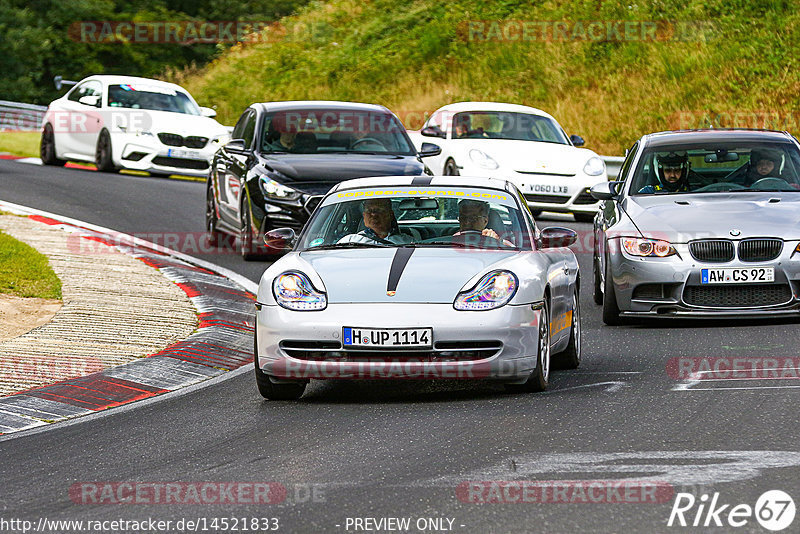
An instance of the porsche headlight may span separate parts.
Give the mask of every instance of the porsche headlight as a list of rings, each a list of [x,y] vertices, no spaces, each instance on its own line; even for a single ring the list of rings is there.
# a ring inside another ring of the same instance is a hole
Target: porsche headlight
[[[304,274],[297,272],[288,272],[280,275],[273,281],[273,293],[276,300],[279,305],[290,310],[301,311],[316,311],[325,309],[327,305],[327,297],[325,293],[317,291],[313,286],[308,278]]]
[[[260,176],[259,183],[262,191],[265,196],[271,199],[287,201],[295,200],[301,197],[301,193],[300,192],[271,179],[267,176]]]
[[[661,240],[630,238],[622,238],[623,249],[629,254],[633,256],[648,257],[665,257],[677,254],[676,250],[669,242]]]
[[[508,271],[494,271],[483,277],[472,289],[460,292],[454,302],[455,309],[465,311],[473,311],[488,310],[498,308],[508,303],[514,295],[518,286],[517,276]]]
[[[605,163],[601,158],[597,157],[591,157],[586,163],[583,169],[584,173],[590,176],[599,176],[606,173],[606,167]]]
[[[472,149],[469,153],[470,158],[474,163],[483,168],[493,170],[499,167],[498,163],[490,156],[484,152],[478,149]]]

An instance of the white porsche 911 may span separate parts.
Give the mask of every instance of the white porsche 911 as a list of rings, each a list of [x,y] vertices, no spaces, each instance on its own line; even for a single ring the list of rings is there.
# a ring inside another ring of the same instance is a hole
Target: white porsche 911
[[[97,75],[80,80],[67,94],[51,103],[43,120],[40,153],[43,164],[62,166],[69,160],[95,163],[101,172],[114,172],[124,169],[147,171],[152,175],[186,174],[206,177],[213,154],[229,137],[229,130],[212,118],[217,115],[213,109],[200,107],[188,93],[178,85],[151,79],[125,76]]]
[[[552,116],[536,108],[511,104],[487,102],[462,102],[444,106],[432,114],[418,134],[410,133],[418,148],[422,141],[433,142],[441,147],[442,153],[425,161],[434,174],[453,175],[488,176],[506,179],[520,187],[534,215],[544,211],[572,213],[578,221],[592,221],[599,204],[589,193],[589,188],[607,178],[605,162],[592,151],[581,147],[585,141],[577,135],[569,136]]]

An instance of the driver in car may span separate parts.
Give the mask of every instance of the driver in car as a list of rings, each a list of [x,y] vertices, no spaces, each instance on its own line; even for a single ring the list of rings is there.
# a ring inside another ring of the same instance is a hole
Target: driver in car
[[[781,155],[772,150],[762,149],[755,149],[751,151],[749,162],[732,173],[725,181],[739,183],[747,187],[752,185],[759,180],[765,178],[772,176],[777,176],[776,170],[780,167]]]
[[[466,199],[459,202],[459,214],[458,218],[460,227],[459,231],[454,234],[454,237],[461,236],[467,236],[471,233],[479,233],[484,236],[492,238],[503,243],[508,246],[514,246],[511,242],[501,238],[493,229],[487,227],[489,219],[489,203],[482,201]]]
[[[667,154],[657,154],[654,161],[656,168],[659,183],[645,186],[640,189],[637,193],[646,194],[650,194],[662,192],[672,193],[689,191],[689,183],[688,178],[690,170],[690,165],[687,153],[679,153],[671,152]]]
[[[399,232],[395,216],[391,205],[391,201],[387,198],[376,198],[364,201],[362,215],[365,228],[360,232],[344,236],[338,243],[358,243],[392,245],[400,245],[412,243],[412,238]]]

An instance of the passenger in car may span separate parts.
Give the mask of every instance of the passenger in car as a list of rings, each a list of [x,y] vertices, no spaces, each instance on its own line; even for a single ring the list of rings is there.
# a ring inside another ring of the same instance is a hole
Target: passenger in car
[[[476,200],[466,199],[459,202],[459,223],[460,227],[459,231],[454,234],[454,237],[467,235],[470,233],[479,233],[484,236],[489,237],[502,242],[508,246],[514,246],[511,242],[500,237],[495,230],[487,227],[489,220],[489,203]]]
[[[772,150],[760,149],[755,149],[751,151],[749,162],[745,164],[728,176],[726,181],[741,184],[748,187],[757,181],[764,178],[771,177],[777,177],[779,172],[781,160],[781,155]]]
[[[387,245],[409,244],[413,241],[410,236],[400,233],[398,227],[395,215],[391,205],[391,201],[387,198],[367,199],[363,205],[362,217],[365,228],[360,232],[344,236],[338,243],[377,243]]]

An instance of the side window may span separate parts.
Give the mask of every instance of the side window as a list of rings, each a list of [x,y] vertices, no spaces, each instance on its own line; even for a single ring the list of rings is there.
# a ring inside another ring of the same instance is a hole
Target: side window
[[[231,139],[244,139],[244,132],[247,119],[252,110],[248,109],[242,115],[236,124],[233,130],[231,135]]]
[[[432,127],[439,128],[441,131],[443,128],[443,112],[437,112],[428,119],[427,127]]]
[[[629,150],[627,154],[626,158],[621,167],[616,179],[617,181],[621,181],[625,179],[628,175],[629,171],[637,152],[638,148],[638,140]]]
[[[75,87],[68,95],[68,100],[78,102],[83,96],[95,96],[102,97],[102,87],[99,81],[89,81]],[[98,100],[98,108],[102,102]]]
[[[251,148],[255,134],[256,118],[256,113],[251,109],[247,114],[245,118],[245,122],[241,139],[242,138],[245,142],[245,147]]]

